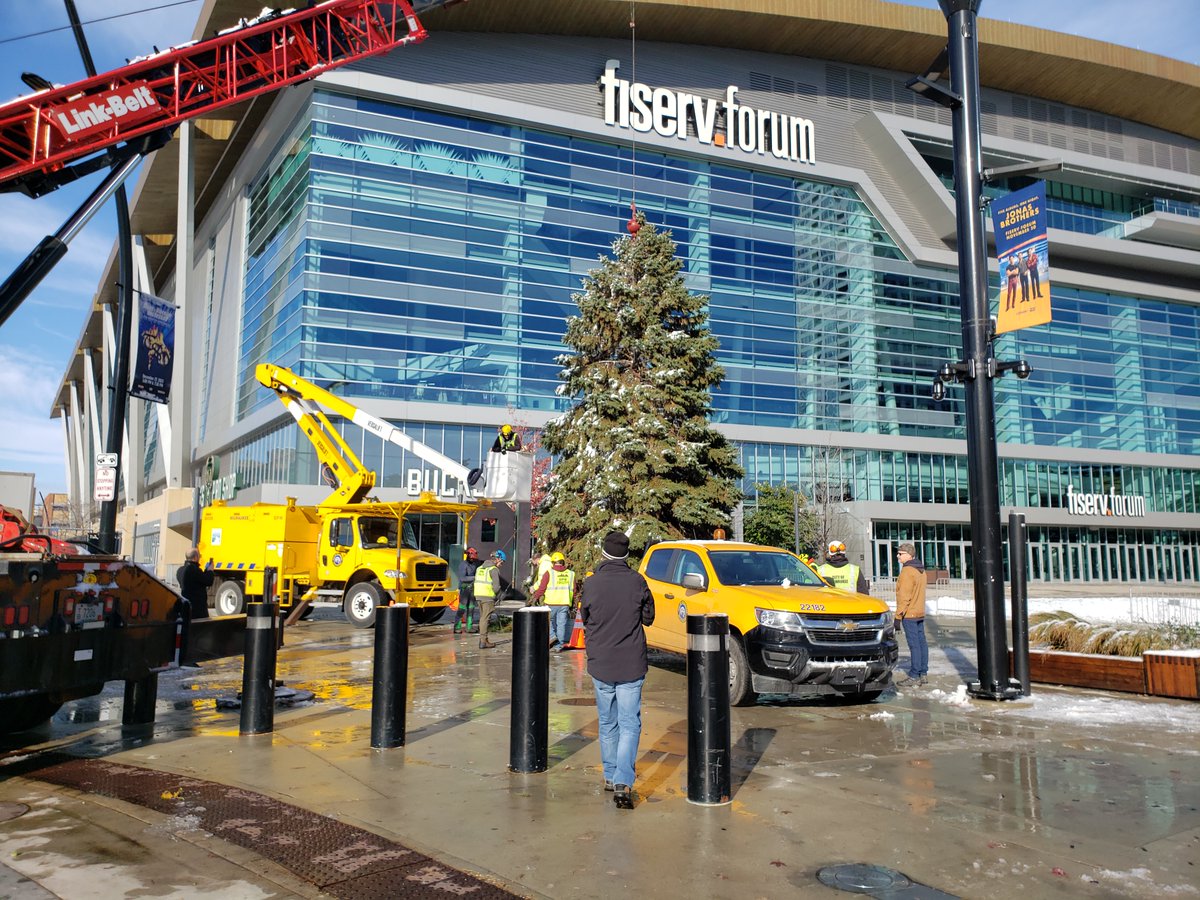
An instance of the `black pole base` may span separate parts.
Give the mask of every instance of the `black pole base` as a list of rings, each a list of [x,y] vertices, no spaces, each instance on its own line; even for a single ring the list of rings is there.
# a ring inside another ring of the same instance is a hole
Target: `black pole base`
[[[980,682],[967,682],[967,693],[976,699],[993,700],[1009,700],[1018,699],[1025,695],[1019,682],[1010,679],[1008,685],[998,691],[983,688]]]

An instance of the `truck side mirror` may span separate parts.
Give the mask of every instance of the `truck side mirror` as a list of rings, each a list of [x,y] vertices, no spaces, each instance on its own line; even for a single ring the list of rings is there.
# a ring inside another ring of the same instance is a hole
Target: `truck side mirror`
[[[698,590],[704,590],[707,586],[707,581],[704,574],[691,572],[684,575],[682,583],[683,587]]]

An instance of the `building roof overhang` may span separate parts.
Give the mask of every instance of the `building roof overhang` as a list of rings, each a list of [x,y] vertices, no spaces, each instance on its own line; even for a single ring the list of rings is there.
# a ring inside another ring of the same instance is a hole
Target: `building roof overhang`
[[[822,59],[911,73],[923,73],[946,44],[946,20],[939,11],[878,0],[637,0],[635,29],[639,40],[747,50]],[[979,30],[980,77],[982,86],[1088,109],[1200,140],[1200,66],[1101,41],[981,18]],[[523,33],[623,39],[630,36],[629,0],[471,0],[420,15],[434,42],[440,32]],[[195,222],[201,222],[270,106],[269,98],[260,98],[195,120]],[[178,139],[159,150],[142,169],[131,205],[133,234],[144,235],[149,272],[156,285],[168,281],[173,261],[177,189]],[[58,393],[53,416],[66,405],[70,382],[80,380],[85,347],[101,347],[104,307],[115,302],[117,256],[114,248]],[[193,37],[205,36],[260,13],[263,0],[206,0]],[[405,53],[419,52],[419,46],[401,49]],[[431,1],[418,0],[417,9]]]

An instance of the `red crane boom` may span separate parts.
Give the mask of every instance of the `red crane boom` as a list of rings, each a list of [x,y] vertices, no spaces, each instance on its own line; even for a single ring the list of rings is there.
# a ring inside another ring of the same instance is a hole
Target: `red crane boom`
[[[27,95],[0,106],[0,192],[19,190],[37,196],[79,176],[61,170],[73,165],[91,171],[125,155],[146,151],[145,137],[174,127],[183,121],[316,76],[331,69],[425,39],[427,35],[408,0],[329,0],[304,10],[265,17],[211,38],[170,49],[89,79]],[[115,150],[85,163],[87,157],[122,143],[125,154]]]

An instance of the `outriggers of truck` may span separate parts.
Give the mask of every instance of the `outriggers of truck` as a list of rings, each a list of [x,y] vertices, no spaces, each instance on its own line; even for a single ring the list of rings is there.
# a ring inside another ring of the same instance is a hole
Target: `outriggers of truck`
[[[408,602],[414,622],[433,622],[455,598],[448,562],[419,548],[409,517],[416,514],[456,515],[464,537],[473,514],[493,501],[529,501],[532,471],[532,453],[489,454],[484,466],[474,470],[411,438],[387,422],[280,366],[261,364],[255,372],[260,383],[274,391],[315,448],[320,467],[333,492],[316,506],[259,503],[249,506],[229,506],[219,500],[203,511],[199,547],[203,558],[211,560],[219,578],[215,603],[218,614],[240,612],[247,597],[262,596],[264,569],[275,568],[280,606],[287,610],[320,600],[340,602],[348,621],[363,628],[372,625],[380,603]],[[413,499],[386,503],[368,498],[376,484],[376,472],[366,469],[325,414],[324,409],[427,461],[457,482],[456,498],[450,500],[425,491]]]

